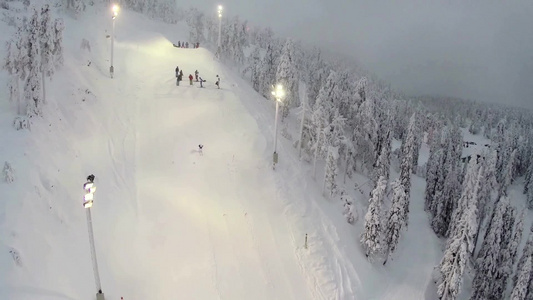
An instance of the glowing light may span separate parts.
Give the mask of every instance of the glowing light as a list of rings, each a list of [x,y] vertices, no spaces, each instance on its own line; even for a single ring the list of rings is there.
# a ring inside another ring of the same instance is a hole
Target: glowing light
[[[281,102],[281,100],[285,95],[285,91],[284,93],[283,86],[280,84],[278,84],[272,92],[272,95],[274,95],[277,101]]]
[[[113,18],[116,18],[117,14],[118,16],[119,6],[115,4],[115,5],[112,6]]]
[[[89,208],[92,207],[94,198],[94,192],[96,191],[96,187],[93,182],[88,182],[84,184],[84,189],[86,193],[84,196],[84,200],[83,205],[85,208]]]

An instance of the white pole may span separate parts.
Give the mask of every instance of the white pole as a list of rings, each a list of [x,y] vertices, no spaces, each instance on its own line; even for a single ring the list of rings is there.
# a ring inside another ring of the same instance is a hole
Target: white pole
[[[277,129],[278,119],[279,103],[280,99],[278,98],[276,98],[276,104],[275,121],[275,130],[274,141],[274,153],[278,152],[277,151]]]
[[[302,118],[300,130],[300,137],[299,141],[298,150],[299,159],[301,159],[301,151],[302,145],[303,131],[305,118],[306,104],[306,97],[304,97],[303,101],[303,105]]]
[[[101,294],[101,285],[97,261],[95,247],[94,238],[93,234],[92,221],[90,208],[86,208],[87,223],[89,235],[89,239],[90,243],[93,268],[97,292]]]
[[[112,27],[111,44],[111,58],[110,63],[111,61],[110,72],[111,78],[113,78],[114,69],[113,62],[114,41],[114,37],[115,33],[114,34],[115,28],[115,16],[113,16]]]

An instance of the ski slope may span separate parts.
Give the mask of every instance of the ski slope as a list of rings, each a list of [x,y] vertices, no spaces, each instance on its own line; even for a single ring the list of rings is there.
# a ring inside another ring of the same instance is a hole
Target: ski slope
[[[347,224],[342,215],[342,204],[321,197],[322,175],[312,180],[312,166],[297,159],[297,153],[288,139],[278,135],[280,159],[276,172],[272,170],[274,103],[261,97],[231,68],[217,61],[208,49],[177,49],[171,45],[188,37],[185,24],[170,25],[150,20],[138,14],[123,10],[117,19],[114,55],[115,77],[109,78],[110,39],[111,19],[101,12],[90,12],[76,20],[66,17],[65,46],[65,66],[49,84],[49,102],[45,109],[45,119],[37,120],[31,132],[15,132],[11,127],[14,109],[2,100],[0,114],[2,135],[0,155],[12,164],[17,174],[15,183],[0,185],[0,229],[0,299],[93,299],[95,291],[84,210],[82,206],[83,184],[87,175],[94,174],[97,188],[92,214],[100,276],[106,299],[241,299],[432,299],[435,291],[429,274],[442,256],[439,242],[429,228],[422,203],[424,180],[414,178],[409,230],[400,242],[397,256],[385,266],[368,262],[358,245],[363,215],[355,226]],[[184,72],[184,78],[198,70],[206,81],[204,89],[185,80],[176,87],[174,71],[177,64]],[[80,50],[82,38],[91,42],[91,51]],[[214,85],[216,74],[221,76],[221,90]],[[366,206],[367,195],[359,195],[359,202]],[[304,238],[308,234],[308,248],[304,249]],[[198,152],[198,144],[204,144],[203,153]]]

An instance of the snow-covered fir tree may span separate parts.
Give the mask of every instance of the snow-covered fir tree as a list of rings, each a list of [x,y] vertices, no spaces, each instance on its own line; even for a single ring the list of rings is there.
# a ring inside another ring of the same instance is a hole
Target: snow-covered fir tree
[[[436,203],[431,222],[431,226],[435,233],[440,237],[447,237],[453,211],[454,205],[458,200],[461,188],[456,171],[457,167],[452,164],[445,166],[448,168],[444,182],[443,192],[438,192],[435,196],[435,201]]]
[[[408,222],[409,207],[409,203],[411,184],[411,175],[413,163],[414,156],[415,139],[414,135],[416,134],[416,116],[414,113],[411,117],[405,141],[402,143],[401,152],[400,177],[399,176],[402,186],[404,187],[406,196],[408,201],[405,204],[405,214],[406,226]]]
[[[462,217],[461,215],[465,212],[466,208],[471,205],[476,205],[476,211],[477,209],[477,203],[476,203],[479,186],[479,180],[483,180],[479,177],[484,173],[480,169],[477,163],[476,159],[471,159],[468,165],[467,173],[464,180],[461,195],[458,200],[456,205],[454,206],[450,222],[448,236],[453,235],[453,232],[459,223],[459,221]],[[478,221],[476,219],[476,224]]]
[[[531,257],[528,257],[525,262],[522,268],[518,269],[518,278],[516,283],[511,293],[510,300],[525,300],[527,295],[528,289],[528,285],[530,280],[532,269],[532,261]]]
[[[533,260],[533,226],[532,226],[529,231],[526,243],[523,249],[522,250],[522,254],[517,264],[517,270],[522,270],[523,266],[528,258],[532,258]],[[515,285],[517,284],[518,276],[518,274],[514,274],[513,281]]]
[[[46,104],[46,77],[50,78],[54,73],[55,69],[54,56],[54,34],[53,23],[51,19],[49,6],[45,4],[41,9],[40,22],[41,20],[40,29],[40,36],[41,64],[41,77],[43,92],[43,104]]]
[[[432,133],[433,137],[430,146],[430,154],[426,166],[426,179],[425,202],[424,206],[425,210],[433,213],[435,207],[434,198],[437,191],[439,180],[442,181],[445,177],[441,172],[443,167],[444,159],[445,158],[444,153],[443,147],[441,145],[441,132],[439,129],[435,129]]]
[[[502,245],[504,221],[504,216],[510,205],[508,199],[504,197],[501,199],[496,207],[490,223],[490,225],[477,258],[477,271],[472,284],[473,293],[471,298],[472,300],[491,299],[498,299],[492,297],[496,294],[495,283],[498,274],[501,252],[502,254]]]
[[[316,48],[312,52],[310,60],[311,62],[307,70],[307,81],[306,79],[307,86],[308,106],[313,107],[316,99],[318,95],[323,83],[326,79],[330,72],[327,70],[325,62],[323,61],[320,49]]]
[[[372,195],[369,201],[369,206],[364,221],[364,229],[361,238],[361,243],[364,249],[366,256],[372,262],[376,256],[382,253],[384,247],[382,237],[383,229],[384,229],[382,217],[383,202],[387,185],[385,178],[381,177],[378,181],[376,188],[372,191]]]
[[[391,184],[392,188],[392,205],[388,215],[386,227],[385,232],[384,244],[387,251],[387,256],[384,263],[385,265],[388,259],[396,249],[401,233],[402,229],[406,224],[405,215],[405,211],[406,203],[408,200],[404,188],[401,183],[398,179]]]
[[[25,54],[23,35],[24,33],[23,28],[19,27],[12,38],[6,43],[6,55],[3,66],[10,76],[8,84],[9,98],[10,102],[15,104],[17,108],[17,112],[19,115],[24,114],[23,106],[23,102],[20,96],[20,80],[24,79],[25,73],[24,68],[27,61]]]
[[[391,139],[390,141],[391,134],[391,130],[389,129],[386,135],[385,140],[381,148],[381,152],[378,158],[376,165],[375,172],[373,173],[375,178],[374,181],[377,182],[377,179],[382,176],[387,180],[389,180],[390,174],[390,167],[391,145]]]
[[[502,180],[500,188],[500,195],[507,195],[507,190],[509,186],[513,183],[516,170],[515,169],[515,163],[517,151],[515,148],[511,153],[504,169],[504,173],[505,172],[502,176]]]
[[[291,108],[297,107],[300,103],[299,96],[299,81],[298,70],[296,66],[296,51],[294,43],[292,39],[287,39],[282,51],[276,73],[276,83],[281,84],[284,88],[286,95],[284,99],[284,104],[281,111],[282,120],[288,116],[290,107]]]
[[[277,64],[278,58],[277,53],[275,49],[275,44],[269,44],[267,48],[266,47],[266,52],[262,60],[261,66],[260,85],[260,92],[265,98],[270,98],[272,89],[272,87],[275,83],[276,79],[276,70],[278,63]]]
[[[512,253],[516,254],[518,249],[514,248],[518,246],[518,243],[512,243],[513,233],[513,226],[515,222],[515,209],[510,205],[508,205],[503,217],[502,240],[501,250],[498,262],[498,267],[494,282],[493,283],[493,292],[495,299],[502,299],[505,294],[508,280],[511,275],[515,258]]]
[[[54,65],[55,69],[57,69],[63,66],[64,61],[63,54],[63,33],[65,26],[64,28],[63,20],[60,18],[56,18],[54,21],[53,29],[54,35],[54,44],[53,48],[54,60]]]
[[[334,87],[336,86],[337,74],[333,71],[332,71],[320,91],[315,103],[310,119],[313,130],[315,132],[313,141],[315,145],[311,146],[314,150],[314,165],[316,168],[316,162],[318,157],[324,157],[328,145],[326,137],[326,132],[329,127],[334,111],[331,103],[331,99]]]
[[[39,11],[34,7],[31,18],[27,25],[27,30],[28,34],[26,44],[26,53],[29,62],[26,66],[27,72],[24,88],[24,95],[27,105],[27,113],[30,117],[42,115],[42,109],[43,101],[41,93],[41,53],[39,40],[39,36],[41,31],[40,28]]]
[[[261,60],[260,49],[257,47],[255,47],[250,56],[249,61],[250,81],[254,90],[259,92],[260,86],[260,76],[261,72],[260,69],[261,63],[260,65]]]
[[[338,186],[337,182],[338,170],[338,147],[329,146],[326,162],[326,168],[325,172],[324,183],[325,189],[329,191],[329,196],[330,198],[334,196],[338,193]]]
[[[533,163],[530,163],[528,168],[527,169],[524,180],[524,187],[523,194],[525,194],[527,195],[529,190],[530,184],[532,180],[533,170]],[[532,158],[531,156],[530,161],[533,162],[533,157]]]
[[[458,225],[457,229],[447,242],[447,246],[442,259],[438,267],[439,277],[437,284],[437,292],[440,299],[456,299],[461,289],[463,281],[463,277],[466,266],[470,258],[470,254],[473,248],[473,238],[477,228],[476,218],[477,210],[475,205],[469,205],[464,213]]]

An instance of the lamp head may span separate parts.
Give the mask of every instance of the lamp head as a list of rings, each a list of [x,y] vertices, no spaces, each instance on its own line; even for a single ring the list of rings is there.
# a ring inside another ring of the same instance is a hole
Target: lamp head
[[[119,7],[117,4],[114,4],[112,7],[113,18],[114,18],[118,15]]]

